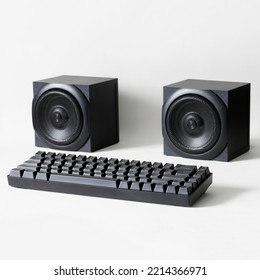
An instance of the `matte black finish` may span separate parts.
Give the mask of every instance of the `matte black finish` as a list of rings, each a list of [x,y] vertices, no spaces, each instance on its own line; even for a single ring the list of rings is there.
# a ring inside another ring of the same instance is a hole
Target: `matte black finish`
[[[63,150],[92,152],[116,143],[119,141],[118,97],[118,79],[93,77],[69,76],[61,76],[34,82],[33,87],[34,96],[32,104],[32,114],[33,124],[35,131],[35,142],[36,146]]]
[[[250,83],[245,83],[199,80],[188,79],[180,82],[169,85],[164,87],[164,92],[162,112],[162,131],[164,139],[164,154],[171,156],[180,156],[189,158],[209,160],[229,161],[249,150],[250,128]]]
[[[127,159],[120,160],[113,158],[110,159],[102,157],[98,158],[93,156],[87,157],[83,155],[79,155],[47,153],[39,151],[27,161],[10,171],[8,178],[9,185],[20,188],[40,190],[91,196],[154,203],[181,206],[192,206],[207,189],[212,182],[212,175],[207,167],[202,167],[183,165],[178,164],[175,166],[171,163],[149,162],[131,161]]]

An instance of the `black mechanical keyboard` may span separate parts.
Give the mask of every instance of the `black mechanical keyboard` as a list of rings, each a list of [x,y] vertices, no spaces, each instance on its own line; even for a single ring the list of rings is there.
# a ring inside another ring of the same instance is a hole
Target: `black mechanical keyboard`
[[[39,151],[27,161],[10,171],[8,178],[9,185],[20,188],[75,194],[143,202],[182,206],[192,206],[195,201],[204,193],[212,182],[212,174],[207,167],[201,167],[168,163],[153,162],[133,160],[99,157],[91,156],[56,153],[47,153]]]

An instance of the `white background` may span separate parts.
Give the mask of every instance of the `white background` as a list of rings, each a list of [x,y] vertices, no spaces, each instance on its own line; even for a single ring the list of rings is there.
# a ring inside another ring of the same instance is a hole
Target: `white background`
[[[260,204],[260,182],[259,178],[260,148],[260,96],[260,28],[259,1],[249,0],[196,0],[160,0],[156,1],[134,0],[92,0],[48,0],[44,1],[22,0],[9,0],[0,2],[0,70],[1,92],[0,126],[1,130],[0,179],[0,259],[260,259],[260,226],[259,222]],[[214,182],[207,192],[193,208],[187,208],[148,204],[15,189],[8,186],[6,176],[10,170],[30,157],[38,150],[34,145],[34,133],[31,121],[32,81],[57,76],[62,74],[109,77],[117,77],[119,81],[120,107],[120,143],[95,153],[100,156],[203,165],[209,166],[214,175]],[[192,78],[247,82],[252,84],[251,101],[251,151],[229,163],[209,161],[200,161],[164,156],[161,131],[162,86],[188,78]]]

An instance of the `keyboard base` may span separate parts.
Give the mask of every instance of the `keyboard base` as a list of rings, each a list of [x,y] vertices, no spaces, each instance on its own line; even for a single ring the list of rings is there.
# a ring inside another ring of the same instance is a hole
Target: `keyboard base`
[[[117,199],[124,200],[169,205],[190,207],[199,199],[202,194],[204,194],[212,182],[212,173],[210,173],[203,183],[189,195],[167,195],[164,193],[123,189],[116,188],[100,187],[77,183],[77,184],[62,182],[63,183],[48,181],[40,180],[36,180],[28,178],[13,177],[9,175],[7,176],[9,185],[17,188],[39,190],[53,192],[72,194],[90,196],[96,197]]]

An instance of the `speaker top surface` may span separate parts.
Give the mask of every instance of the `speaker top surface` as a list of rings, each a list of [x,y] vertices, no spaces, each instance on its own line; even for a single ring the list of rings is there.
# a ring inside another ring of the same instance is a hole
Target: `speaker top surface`
[[[94,77],[79,76],[75,76],[61,75],[63,76],[59,76],[51,78],[36,81],[34,82],[49,83],[57,83],[69,85],[87,85],[89,86],[113,80],[117,80],[116,78],[112,78]]]
[[[165,88],[169,87],[178,88],[194,89],[201,90],[211,90],[226,91],[230,91],[239,87],[245,86],[246,85],[250,83],[236,82],[223,81],[205,80],[188,79],[182,81],[165,86]]]

